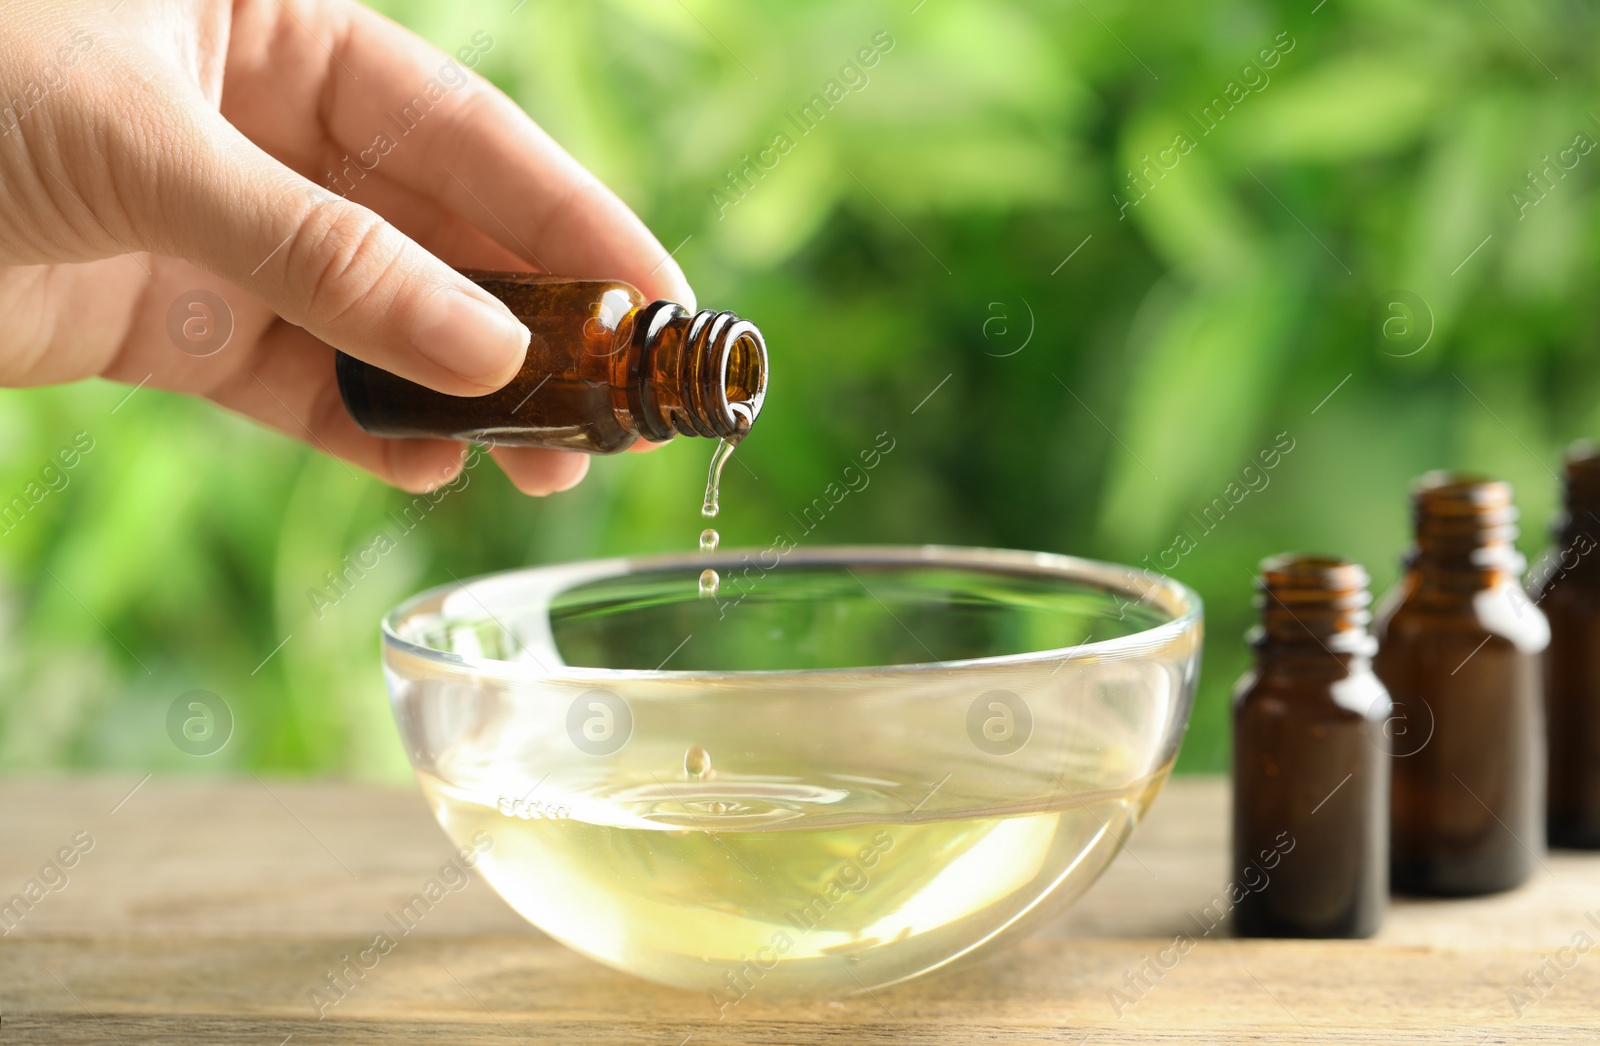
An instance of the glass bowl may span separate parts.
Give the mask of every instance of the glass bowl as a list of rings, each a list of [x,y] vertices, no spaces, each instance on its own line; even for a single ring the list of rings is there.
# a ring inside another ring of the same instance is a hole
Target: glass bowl
[[[935,547],[773,548],[767,550],[597,561],[508,572],[422,593],[384,620],[385,670],[405,747],[438,820],[495,889],[532,924],[586,956],[641,977],[708,993],[721,1010],[753,993],[837,994],[885,986],[968,959],[1024,932],[1081,895],[1109,863],[1169,774],[1191,711],[1201,647],[1201,601],[1190,589],[1153,573],[1057,555]],[[705,568],[721,576],[715,595],[700,594]]]

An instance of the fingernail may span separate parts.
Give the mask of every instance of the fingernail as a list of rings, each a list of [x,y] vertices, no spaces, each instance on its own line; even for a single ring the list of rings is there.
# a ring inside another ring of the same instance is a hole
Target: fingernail
[[[523,360],[531,334],[504,306],[483,301],[450,287],[441,287],[417,311],[412,327],[413,345],[420,354],[456,374],[478,384],[497,388],[509,381]]]

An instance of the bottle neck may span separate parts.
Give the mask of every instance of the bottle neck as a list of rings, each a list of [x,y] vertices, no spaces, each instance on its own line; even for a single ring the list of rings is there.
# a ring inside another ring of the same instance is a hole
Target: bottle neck
[[[1368,631],[1370,595],[1368,574],[1360,565],[1333,557],[1291,554],[1271,558],[1262,563],[1256,602],[1262,620],[1249,636],[1259,667],[1272,668],[1294,665],[1309,668],[1346,669],[1371,657],[1377,645]]]
[[[1416,540],[1403,561],[1419,594],[1464,596],[1519,581],[1525,562],[1513,543],[1517,535],[1517,512],[1509,483],[1446,473],[1433,473],[1423,478],[1413,490],[1413,519]]]
[[[1545,551],[1529,572],[1530,590],[1538,593],[1541,600],[1558,580],[1564,585],[1576,583],[1590,589],[1600,586],[1600,555],[1595,554],[1600,548],[1600,448],[1585,441],[1568,448],[1563,477],[1563,510],[1553,522],[1551,530],[1554,545]]]
[[[617,404],[620,415],[646,439],[658,442],[680,435],[740,439],[759,414],[766,390],[767,358],[764,340],[756,326],[732,313],[705,310],[692,314],[674,302],[658,301],[635,310],[624,323],[632,326],[619,332],[619,343],[630,346],[619,361],[628,371],[617,384],[626,402]]]

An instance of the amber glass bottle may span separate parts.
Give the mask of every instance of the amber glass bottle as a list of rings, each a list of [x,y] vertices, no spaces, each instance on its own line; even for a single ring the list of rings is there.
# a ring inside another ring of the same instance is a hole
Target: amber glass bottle
[[[1551,638],[1545,661],[1545,688],[1549,733],[1548,756],[1548,835],[1551,845],[1600,849],[1600,555],[1595,554],[1600,541],[1600,448],[1585,442],[1569,449],[1564,476],[1565,510],[1553,528],[1556,545],[1529,583],[1531,592],[1549,619]]]
[[[1446,896],[1476,895],[1510,889],[1526,881],[1544,852],[1545,739],[1540,663],[1550,635],[1547,620],[1519,587],[1523,560],[1513,547],[1517,514],[1509,484],[1487,478],[1432,472],[1413,485],[1414,544],[1403,560],[1404,575],[1379,612],[1376,668],[1407,728],[1396,744],[1391,807],[1391,887],[1398,892]]]
[[[1247,937],[1355,938],[1376,932],[1386,907],[1390,752],[1384,730],[1389,715],[1390,699],[1370,666],[1375,644],[1368,631],[1368,575],[1360,565],[1326,556],[1286,555],[1265,560],[1258,586],[1261,623],[1249,636],[1256,664],[1236,686],[1233,709],[1233,874],[1244,893],[1234,910],[1235,934]]]
[[[753,325],[729,312],[702,311],[693,315],[671,301],[648,303],[636,288],[616,280],[583,280],[538,274],[467,271],[463,273],[504,303],[532,332],[525,364],[507,386],[483,397],[457,397],[438,393],[343,354],[338,355],[337,376],[345,406],[360,427],[378,436],[450,438],[512,446],[538,446],[605,454],[620,451],[641,437],[658,443],[678,435],[729,437],[746,430],[760,412],[768,378],[765,340]]]

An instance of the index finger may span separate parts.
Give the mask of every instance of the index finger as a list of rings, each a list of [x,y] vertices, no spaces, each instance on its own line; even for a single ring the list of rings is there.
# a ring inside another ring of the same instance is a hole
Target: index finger
[[[363,156],[396,182],[428,196],[544,271],[567,276],[619,278],[637,286],[648,298],[672,300],[694,310],[694,295],[677,263],[631,210],[498,89],[410,32],[366,8],[351,3],[346,33],[337,52],[353,76],[333,76],[325,120],[330,133],[351,157]],[[463,49],[478,55],[493,47],[493,38],[481,30]]]

